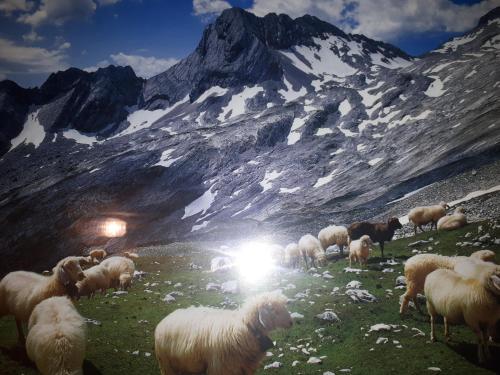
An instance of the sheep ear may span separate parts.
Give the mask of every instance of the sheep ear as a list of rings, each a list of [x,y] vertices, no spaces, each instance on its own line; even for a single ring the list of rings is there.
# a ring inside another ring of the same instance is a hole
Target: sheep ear
[[[64,265],[62,265],[59,270],[58,274],[59,280],[64,286],[67,286],[71,281],[67,272],[64,267]]]
[[[271,328],[271,324],[272,320],[271,321],[272,315],[271,310],[271,306],[269,303],[259,307],[258,313],[259,311],[259,321],[262,326],[266,329],[267,329]]]
[[[494,287],[499,290],[500,290],[500,277],[496,275],[492,275],[490,278],[492,282]]]

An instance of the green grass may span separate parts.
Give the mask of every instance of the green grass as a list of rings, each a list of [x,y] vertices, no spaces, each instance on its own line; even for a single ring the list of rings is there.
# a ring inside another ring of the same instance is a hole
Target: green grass
[[[340,369],[351,369],[351,374],[419,374],[428,372],[427,367],[439,367],[443,373],[464,374],[493,374],[500,368],[500,349],[497,344],[492,349],[495,361],[484,367],[477,365],[475,337],[467,327],[453,327],[451,343],[444,343],[442,324],[438,325],[438,342],[430,344],[428,317],[412,310],[402,319],[399,315],[399,297],[405,290],[394,289],[395,279],[403,270],[401,262],[412,255],[408,243],[431,237],[438,242],[433,251],[448,255],[467,255],[478,249],[473,247],[457,248],[455,244],[468,232],[477,233],[477,224],[472,224],[460,230],[446,233],[431,232],[389,243],[386,248],[386,256],[395,258],[398,263],[393,273],[382,273],[377,245],[368,265],[369,272],[364,272],[359,275],[342,272],[347,263],[345,259],[330,262],[321,272],[328,269],[335,279],[327,280],[306,274],[286,271],[272,276],[263,286],[243,286],[240,294],[228,296],[238,304],[247,296],[266,289],[271,290],[292,283],[297,288],[284,291],[289,297],[310,288],[309,297],[306,302],[296,301],[289,306],[290,311],[302,313],[305,317],[287,331],[276,331],[271,335],[277,346],[270,350],[274,355],[264,360],[258,374],[321,374],[326,371],[338,373]],[[100,321],[101,325],[89,324],[87,353],[84,369],[85,374],[159,374],[154,354],[153,329],[161,319],[175,309],[199,304],[216,306],[226,297],[219,292],[205,291],[207,282],[221,282],[235,278],[234,274],[223,275],[189,270],[188,264],[192,261],[208,269],[212,254],[194,246],[196,254],[183,247],[182,256],[142,257],[137,261],[138,269],[150,272],[142,281],[136,281],[128,294],[117,298],[98,296],[92,300],[82,299],[76,306],[83,316]],[[29,363],[23,350],[16,346],[16,329],[12,317],[0,318],[0,374],[36,374],[34,367]],[[365,288],[378,298],[378,303],[356,304],[343,294],[345,284],[354,279],[361,281]],[[289,348],[303,345],[316,350],[312,356],[327,356],[320,365],[306,364],[308,356]],[[342,321],[334,324],[322,323],[314,317],[326,308],[334,309]],[[367,334],[369,327],[377,323],[397,324],[400,332],[375,332]],[[174,290],[180,290],[185,294],[172,304],[167,304],[161,300],[165,294]],[[263,366],[274,361],[282,362],[283,368],[263,371]],[[425,331],[425,337],[414,337],[413,327]],[[375,341],[381,336],[389,338],[389,343],[376,345]],[[339,296],[329,294],[335,286],[341,287]],[[500,237],[500,230],[487,229],[493,237]],[[488,246],[493,250],[500,254],[500,246]],[[290,367],[294,360],[301,361],[296,367]],[[397,348],[392,340],[398,340],[402,348]],[[182,287],[174,288],[173,284],[182,282]],[[146,288],[145,283],[159,283]],[[315,330],[325,328],[319,335]],[[387,293],[388,288],[392,290],[392,295]],[[165,284],[170,279],[173,285]],[[132,355],[137,349],[140,354]],[[148,358],[144,353],[152,353]]]

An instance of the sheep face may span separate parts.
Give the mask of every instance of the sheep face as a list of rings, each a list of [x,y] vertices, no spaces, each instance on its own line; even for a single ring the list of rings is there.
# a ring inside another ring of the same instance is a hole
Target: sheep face
[[[71,259],[64,262],[61,267],[62,272],[63,284],[66,284],[71,281],[74,285],[78,281],[84,280],[85,276],[78,260]]]
[[[292,326],[293,322],[289,312],[286,307],[286,303],[282,302],[268,302],[260,306],[258,310],[259,314],[259,320],[262,325],[266,330],[270,331],[277,328],[288,328]]]
[[[400,223],[398,219],[399,218],[393,217],[388,220],[388,224],[389,228],[390,228],[394,230],[400,229],[403,227],[401,223]]]
[[[364,247],[370,247],[373,243],[371,239],[368,235],[363,235],[360,239]]]
[[[326,265],[327,262],[326,255],[324,252],[318,252],[317,256],[316,257],[318,262],[320,266],[322,266]]]

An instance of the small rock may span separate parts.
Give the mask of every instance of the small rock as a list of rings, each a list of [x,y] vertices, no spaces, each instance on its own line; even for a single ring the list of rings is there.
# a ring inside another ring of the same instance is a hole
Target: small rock
[[[292,367],[293,367],[297,366],[300,362],[301,361],[296,360],[292,362]]]
[[[266,357],[270,357],[274,355],[272,352],[266,352]]]
[[[396,286],[406,286],[406,280],[405,276],[399,276],[397,277],[395,282]]]
[[[206,291],[216,291],[221,289],[221,285],[220,284],[212,283],[208,283],[206,287]]]
[[[145,357],[150,357],[151,355],[151,353],[147,352],[144,353]]]
[[[394,269],[390,268],[386,268],[381,271],[384,273],[390,273],[394,272]]]
[[[332,274],[326,273],[325,275],[325,273],[321,276],[325,279],[332,279],[335,277],[331,275]]]
[[[339,322],[340,320],[338,316],[334,312],[330,311],[326,311],[322,313],[315,316],[319,319],[332,322]]]
[[[486,234],[478,238],[479,242],[486,243],[490,241],[491,239],[491,237],[489,233]]]
[[[330,371],[327,371],[322,374],[324,375],[335,375],[335,373]]]
[[[167,294],[163,299],[164,302],[171,303],[176,301],[175,297],[170,294]]]
[[[139,350],[135,350],[137,351],[134,351],[130,354],[135,355],[139,355]]]
[[[212,272],[221,271],[225,271],[229,269],[233,266],[231,259],[228,257],[216,257],[211,260],[211,270]]]
[[[270,364],[265,366],[264,369],[265,370],[274,368],[278,368],[282,367],[282,363],[277,361],[274,362]]]
[[[389,331],[393,328],[389,325],[384,323],[380,323],[371,326],[368,332],[374,332],[385,331]]]
[[[346,286],[347,289],[359,289],[362,285],[362,283],[361,282],[356,280],[351,280]]]
[[[221,289],[223,293],[227,293],[234,294],[238,293],[239,288],[237,280],[231,280],[221,284]]]
[[[310,357],[307,362],[309,364],[321,364],[322,362],[323,361],[319,358],[315,357]]]
[[[126,291],[121,290],[117,291],[115,291],[112,293],[114,296],[125,295],[129,293]]]
[[[441,369],[438,367],[428,367],[429,372],[430,371],[437,372],[441,372]]]
[[[349,289],[346,291],[346,295],[347,295],[355,302],[376,302],[377,298],[366,290],[356,289]]]
[[[386,344],[388,342],[388,338],[384,337],[380,337],[376,340],[376,344]]]
[[[182,283],[179,282],[175,284],[174,287],[175,288],[181,288],[182,287]]]
[[[429,241],[421,240],[419,240],[412,243],[410,243],[406,246],[410,247],[414,247],[429,243]]]
[[[290,314],[291,318],[294,319],[303,319],[304,317],[305,316],[297,312],[294,312]]]
[[[471,232],[467,232],[464,237],[465,238],[469,238],[473,235],[472,234]]]

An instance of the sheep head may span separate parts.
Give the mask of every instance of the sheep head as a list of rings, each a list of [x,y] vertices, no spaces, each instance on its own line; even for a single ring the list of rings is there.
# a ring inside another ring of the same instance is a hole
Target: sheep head
[[[360,239],[363,247],[370,247],[373,243],[371,239],[368,235],[363,235]]]
[[[459,214],[463,214],[465,213],[465,209],[461,206],[460,206],[455,209],[455,213]]]
[[[402,224],[400,223],[399,219],[395,217],[391,217],[388,221],[388,227],[393,230],[401,229],[402,228]]]
[[[78,259],[72,259],[67,259],[62,261],[58,263],[54,270],[54,274],[57,274],[60,282],[65,286],[71,285],[75,285],[77,281],[84,280],[85,276],[81,267]]]
[[[258,330],[265,332],[269,332],[277,328],[288,328],[292,326],[292,320],[290,314],[287,309],[287,299],[280,291],[261,294],[247,301],[243,307],[244,317],[248,324],[254,327],[259,327]]]
[[[316,255],[317,260],[320,266],[322,266],[326,265],[327,261],[326,254],[323,250],[317,252]]]

